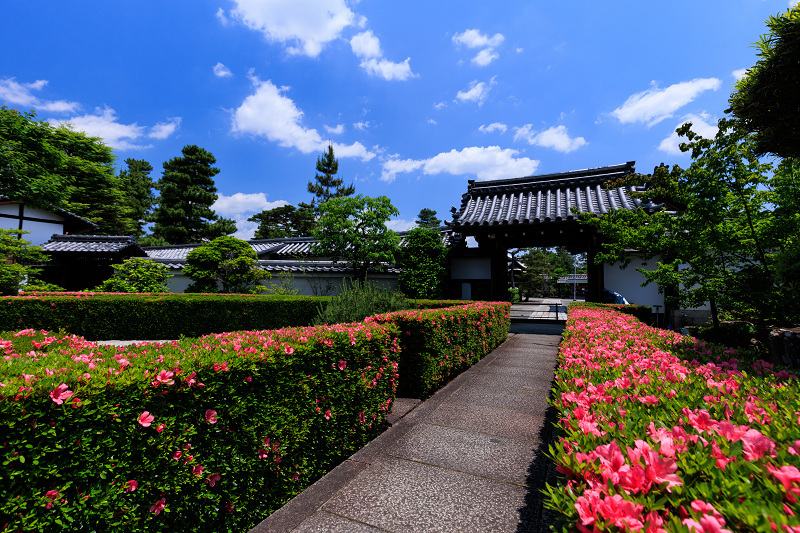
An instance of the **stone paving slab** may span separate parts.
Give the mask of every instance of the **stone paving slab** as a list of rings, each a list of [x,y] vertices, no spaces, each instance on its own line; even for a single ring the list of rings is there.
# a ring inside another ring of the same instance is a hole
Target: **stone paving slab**
[[[512,334],[504,344],[421,404],[399,406],[412,408],[389,429],[253,529],[251,533],[282,531],[316,532],[337,531],[374,532],[496,531],[518,533],[545,530],[550,517],[543,513],[540,491],[548,474],[550,462],[544,454],[551,437],[554,411],[546,405],[552,383],[559,336],[531,334]]]

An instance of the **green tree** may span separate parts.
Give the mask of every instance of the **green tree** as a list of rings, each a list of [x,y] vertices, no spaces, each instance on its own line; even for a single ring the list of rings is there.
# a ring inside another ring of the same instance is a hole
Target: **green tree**
[[[313,211],[306,209],[299,209],[291,205],[285,205],[258,213],[249,218],[248,221],[258,222],[259,225],[255,233],[255,239],[271,239],[302,236],[309,236],[313,231],[315,224]]]
[[[98,225],[97,234],[106,235],[131,235],[135,229],[135,223],[127,214],[124,204],[125,197],[114,169],[115,157],[111,148],[104,144],[101,138],[88,136],[84,133],[74,131],[66,125],[53,129],[53,142],[66,156],[61,170],[72,178],[72,182],[66,189],[64,208]]]
[[[370,269],[381,269],[385,263],[393,263],[399,240],[397,234],[386,227],[386,223],[391,216],[396,216],[400,213],[386,196],[372,198],[359,195],[354,197],[332,198],[320,205],[320,217],[314,235],[318,242],[314,246],[315,253],[326,255],[349,262],[352,266],[355,279],[364,282]]]
[[[418,227],[408,232],[399,254],[401,270],[398,281],[400,290],[408,297],[430,299],[441,297],[446,272],[445,263],[448,250],[443,243],[441,235],[435,228]]]
[[[93,289],[94,291],[128,293],[158,293],[169,292],[165,284],[171,276],[166,265],[145,258],[132,258],[124,260],[122,264],[112,265],[115,269],[113,276]]]
[[[426,208],[422,208],[417,216],[417,220],[415,222],[419,227],[436,229],[441,226],[441,221],[436,217],[437,211]]]
[[[354,185],[344,186],[344,179],[334,177],[338,172],[338,161],[335,157],[334,153],[333,146],[329,145],[327,151],[317,159],[316,166],[317,173],[315,176],[315,182],[308,181],[307,190],[314,195],[311,204],[305,204],[313,207],[318,211],[319,205],[332,198],[348,197],[355,193]]]
[[[730,99],[730,112],[741,122],[745,130],[754,134],[753,150],[757,155],[774,154],[780,157],[800,158],[800,107],[797,102],[800,91],[800,6],[794,6],[785,13],[770,17],[766,22],[769,30],[756,44],[759,59],[737,83]]]
[[[47,122],[37,121],[34,112],[23,113],[3,106],[0,110],[0,195],[35,206],[47,209],[61,206],[65,197],[65,190],[73,181],[72,177],[63,170],[65,155],[53,141],[54,130]]]
[[[24,234],[30,233],[28,231],[18,230],[0,229],[0,295],[4,296],[17,294],[22,283],[35,277],[39,270],[20,263],[29,263],[46,262],[50,258],[37,246],[32,246],[30,242],[20,238]]]
[[[722,119],[715,139],[705,139],[692,132],[690,123],[677,130],[688,142],[681,144],[681,149],[692,153],[692,163],[688,169],[658,167],[652,176],[633,175],[626,183],[642,185],[646,190],[634,194],[651,204],[651,212],[619,210],[589,221],[597,225],[608,240],[605,253],[597,258],[602,261],[630,263],[635,256],[628,252],[633,249],[640,256],[661,258],[655,270],[639,269],[648,282],[657,283],[669,307],[695,307],[710,302],[714,325],[718,327],[720,309],[739,317],[754,320],[762,325],[779,322],[798,313],[787,302],[773,264],[776,252],[785,248],[790,237],[780,230],[774,211],[767,208],[775,197],[771,191],[771,165],[760,160],[754,148],[754,139],[734,121]]]
[[[213,166],[217,161],[211,153],[195,145],[187,145],[182,150],[182,156],[173,158],[163,164],[163,174],[156,186],[161,195],[156,199],[157,205],[153,214],[154,227],[152,233],[155,238],[161,238],[169,244],[199,243],[204,240],[234,233],[236,230],[235,221],[218,217],[211,207],[217,199],[217,190],[213,178],[221,171]]]
[[[182,272],[194,281],[185,292],[217,292],[220,284],[224,293],[251,293],[264,291],[259,281],[271,278],[269,272],[262,270],[258,267],[256,253],[247,242],[230,236],[220,236],[210,242],[191,251],[187,257],[187,265]]]
[[[131,221],[131,225],[133,230],[131,234],[138,238],[145,235],[145,224],[149,222],[155,197],[153,193],[154,183],[150,175],[153,168],[147,161],[128,158],[125,162],[128,170],[120,170],[119,177],[120,187],[123,193],[123,200],[127,216]]]
[[[551,257],[552,253],[544,249],[536,248],[528,248],[518,257],[524,268],[518,283],[521,288],[529,294],[544,295],[549,295],[552,288],[553,266],[553,262]]]

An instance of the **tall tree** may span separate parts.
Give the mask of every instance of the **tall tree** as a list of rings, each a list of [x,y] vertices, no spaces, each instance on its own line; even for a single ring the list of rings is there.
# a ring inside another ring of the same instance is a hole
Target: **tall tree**
[[[416,224],[420,227],[426,228],[437,229],[441,225],[441,221],[436,216],[437,212],[428,208],[422,208],[417,216]]]
[[[153,214],[153,237],[163,239],[169,244],[198,243],[202,241],[233,233],[237,230],[233,220],[220,218],[211,208],[217,198],[217,190],[213,178],[221,171],[213,166],[217,161],[211,153],[195,145],[187,145],[182,150],[182,156],[173,158],[163,164],[163,174],[156,186],[161,195],[156,199],[157,205]]]
[[[64,201],[66,188],[73,181],[71,176],[63,171],[65,155],[53,142],[53,129],[47,122],[37,121],[34,112],[24,113],[2,106],[0,110],[0,195],[36,206],[45,208],[60,207]]]
[[[191,251],[187,257],[187,265],[182,272],[194,281],[188,288],[186,292],[217,292],[220,285],[223,293],[254,293],[263,292],[264,288],[259,281],[270,278],[270,273],[258,267],[256,254],[252,247],[245,241],[229,236],[221,236]]]
[[[365,280],[370,269],[381,269],[385,263],[393,263],[399,240],[397,234],[386,227],[386,223],[391,216],[396,216],[400,213],[386,196],[372,198],[359,195],[355,197],[332,198],[320,205],[320,218],[314,235],[318,242],[314,247],[315,253],[331,256],[336,260],[341,259],[351,264],[355,278],[361,281]]]
[[[315,226],[313,211],[300,209],[290,205],[286,205],[257,213],[247,220],[260,223],[255,233],[255,239],[271,239],[302,236],[310,236]]]
[[[765,22],[770,29],[756,44],[759,59],[737,83],[729,101],[731,106],[729,111],[742,122],[745,130],[754,134],[753,149],[757,155],[772,153],[780,157],[800,158],[800,107],[797,102],[800,91],[800,4],[791,8],[785,13],[771,17]]]
[[[147,161],[128,158],[125,162],[128,170],[120,170],[119,177],[120,187],[124,195],[123,202],[126,208],[127,215],[130,220],[133,230],[131,234],[138,238],[144,236],[145,232],[144,226],[149,221],[155,197],[153,193],[154,183],[150,175],[153,168]]]
[[[72,183],[66,187],[64,208],[98,225],[97,233],[103,235],[130,235],[134,230],[133,222],[127,215],[123,204],[124,195],[114,169],[115,157],[111,148],[103,143],[102,139],[88,136],[82,132],[73,131],[67,124],[53,129],[53,144],[66,155],[61,171],[72,177]]]
[[[447,254],[447,249],[443,243],[441,234],[435,228],[423,227],[417,227],[408,232],[399,254],[402,270],[398,278],[399,288],[407,297],[433,299],[441,296],[446,272],[445,261]]]
[[[338,172],[338,160],[335,158],[333,146],[329,144],[327,151],[317,159],[316,166],[317,173],[315,176],[315,182],[308,181],[307,190],[314,195],[310,205],[315,207],[318,212],[319,205],[332,198],[336,198],[352,196],[355,192],[355,185],[344,186],[344,179],[334,177]]]

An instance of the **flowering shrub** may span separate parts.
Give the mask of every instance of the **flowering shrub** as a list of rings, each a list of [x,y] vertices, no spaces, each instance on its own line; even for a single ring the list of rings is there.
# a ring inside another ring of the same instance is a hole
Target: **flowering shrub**
[[[559,410],[561,436],[548,452],[562,474],[557,486],[547,485],[548,506],[564,515],[562,530],[596,531],[609,530],[654,531],[800,531],[800,469],[800,390],[796,377],[763,361],[745,361],[742,353],[689,340],[672,332],[649,328],[634,318],[609,309],[573,305],[563,338],[552,403]]]
[[[4,361],[0,381],[0,531],[181,531],[186,530],[245,531],[378,434],[395,395],[398,342],[394,325],[374,323],[220,334],[165,344],[142,344],[129,347],[101,347],[77,337],[27,329],[0,338]]]
[[[437,309],[400,311],[369,317],[364,322],[371,323],[395,323],[401,332],[402,349],[399,360],[400,368],[399,396],[426,398],[443,386],[458,374],[478,361],[507,339],[510,323],[510,302],[472,302],[451,307]]]

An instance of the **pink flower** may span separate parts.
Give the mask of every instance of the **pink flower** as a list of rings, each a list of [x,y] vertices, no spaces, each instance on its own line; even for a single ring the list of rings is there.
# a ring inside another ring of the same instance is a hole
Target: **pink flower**
[[[324,417],[326,420],[330,420],[331,416],[331,411],[329,410],[327,410],[324,415]]]
[[[287,354],[291,354],[294,352],[294,348],[293,347],[289,345],[285,345],[284,352]]]
[[[74,394],[73,391],[68,390],[68,385],[63,383],[50,392],[49,396],[55,404],[62,405],[63,401],[69,398]]]
[[[158,500],[155,504],[150,507],[150,511],[157,515],[165,508],[165,499],[163,496],[162,498]]]
[[[154,429],[159,433],[161,433],[165,428],[166,427],[163,423]]]
[[[144,411],[139,417],[138,419],[138,423],[144,427],[149,427],[152,423],[154,419],[154,416],[149,413],[148,411]]]
[[[52,508],[53,502],[54,501],[59,497],[59,492],[56,490],[50,490],[45,494],[45,498],[50,500],[51,501],[46,504],[46,508],[48,509]]]
[[[204,467],[200,465],[195,465],[192,469],[192,474],[195,475],[201,475],[203,470],[204,470]]]
[[[221,478],[221,476],[217,473],[213,473],[215,474],[210,474],[207,479],[207,483],[212,487],[214,487],[217,481],[218,482]]]
[[[756,429],[749,429],[742,437],[744,456],[749,461],[755,461],[766,455],[773,457],[775,456],[775,443]]]
[[[155,381],[154,380],[153,385],[157,387],[161,384],[170,385],[174,384],[173,375],[174,377],[174,372],[171,371],[161,370]]]
[[[259,448],[258,453],[258,455],[257,455],[259,459],[265,459],[268,457],[269,451],[263,448]]]
[[[172,458],[173,460],[177,461],[181,458],[182,454],[182,451],[180,450],[176,450],[178,451],[175,451]]]
[[[139,483],[135,480],[130,480],[126,482],[125,492],[132,492],[137,489]]]
[[[217,412],[213,410],[209,409],[208,408],[205,412],[205,417],[207,421],[208,422],[212,424],[216,423],[217,421]]]
[[[345,370],[345,369],[347,365],[346,361],[342,360],[338,363],[338,367],[341,371]]]

